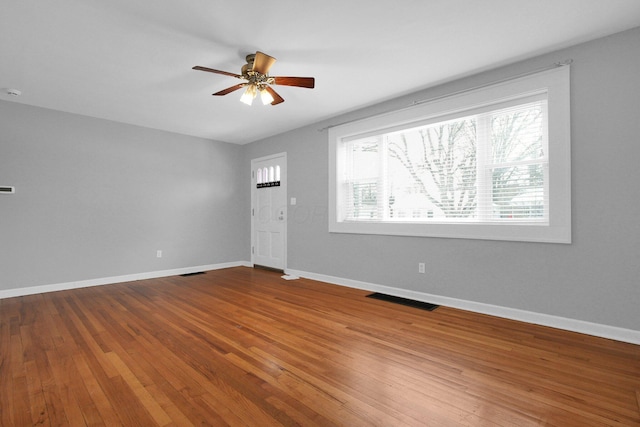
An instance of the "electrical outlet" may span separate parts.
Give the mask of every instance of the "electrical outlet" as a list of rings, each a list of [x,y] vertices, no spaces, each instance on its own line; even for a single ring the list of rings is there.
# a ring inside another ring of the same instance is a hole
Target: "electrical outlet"
[[[418,272],[424,274],[425,272],[425,263],[419,263],[418,266]]]
[[[156,254],[157,258],[162,258],[162,250],[157,250],[157,253]]]

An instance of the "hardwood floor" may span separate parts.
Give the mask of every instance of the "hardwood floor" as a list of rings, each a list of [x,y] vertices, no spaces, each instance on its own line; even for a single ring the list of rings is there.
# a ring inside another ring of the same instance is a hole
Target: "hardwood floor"
[[[240,267],[191,276],[156,279],[0,300],[0,421],[3,426],[53,425],[152,426],[156,425],[309,426],[640,426],[640,346],[551,329],[442,307],[430,312],[365,298],[366,292],[303,279],[286,282],[277,273]]]

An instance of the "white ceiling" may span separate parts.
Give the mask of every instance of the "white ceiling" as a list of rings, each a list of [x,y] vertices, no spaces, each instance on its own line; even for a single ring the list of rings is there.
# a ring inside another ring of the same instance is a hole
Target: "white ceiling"
[[[247,143],[452,79],[628,29],[640,26],[640,1],[636,0],[354,0],[325,0],[313,4],[302,0],[242,1],[220,0],[0,0],[0,88],[21,89],[21,97],[11,97],[2,90],[1,99],[238,144]],[[219,98],[210,94],[240,82],[232,77],[191,70],[194,64],[238,73],[246,55],[260,50],[279,59],[271,69],[271,75],[316,77],[316,89],[275,86],[286,102],[276,106],[263,106],[258,99],[251,108],[239,102],[242,90]]]

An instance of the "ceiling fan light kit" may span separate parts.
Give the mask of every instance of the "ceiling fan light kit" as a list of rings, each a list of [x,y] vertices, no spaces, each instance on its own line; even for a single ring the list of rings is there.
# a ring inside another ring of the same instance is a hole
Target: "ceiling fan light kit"
[[[253,101],[259,92],[264,105],[270,104],[276,105],[285,101],[270,85],[276,85],[291,86],[307,88],[314,88],[316,80],[312,77],[272,77],[268,75],[269,70],[276,61],[276,59],[259,51],[255,54],[250,54],[246,56],[247,63],[242,66],[241,70],[241,74],[237,74],[195,65],[192,69],[225,75],[245,80],[245,82],[227,88],[213,94],[215,96],[223,96],[242,88],[246,88],[239,101],[251,106]]]
[[[246,89],[242,96],[241,95],[240,101],[250,106],[252,103],[256,95],[256,87],[253,85],[247,85]]]
[[[271,104],[274,100],[273,96],[265,89],[262,89],[261,91],[260,89],[261,99],[264,105]]]

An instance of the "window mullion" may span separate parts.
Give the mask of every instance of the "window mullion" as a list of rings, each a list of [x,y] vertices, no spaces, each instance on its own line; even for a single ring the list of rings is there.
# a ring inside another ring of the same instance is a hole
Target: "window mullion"
[[[542,158],[544,161],[543,169],[544,183],[544,213],[543,215],[545,219],[549,220],[551,216],[550,211],[550,201],[549,197],[550,191],[549,160],[549,128],[548,115],[549,111],[547,102],[543,102],[541,105],[543,117],[544,117],[542,134],[543,140],[543,148]]]
[[[477,219],[482,222],[491,220],[492,211],[492,178],[490,165],[491,163],[492,152],[490,126],[490,114],[482,114],[476,117],[476,178],[476,211]]]
[[[384,221],[388,221],[390,216],[389,212],[388,199],[389,194],[388,159],[388,136],[383,136],[379,142],[379,165],[378,182],[379,196],[377,200],[377,208],[379,213],[381,213],[380,218]]]

